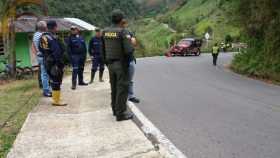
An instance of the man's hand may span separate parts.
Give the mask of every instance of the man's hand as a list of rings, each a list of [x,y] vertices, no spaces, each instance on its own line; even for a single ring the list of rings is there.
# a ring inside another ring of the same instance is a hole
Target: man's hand
[[[137,41],[135,37],[132,37],[131,40],[132,45],[135,47],[137,46]]]

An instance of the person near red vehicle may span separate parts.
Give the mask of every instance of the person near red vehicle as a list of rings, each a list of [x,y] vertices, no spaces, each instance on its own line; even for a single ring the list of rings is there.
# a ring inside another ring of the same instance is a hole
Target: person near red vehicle
[[[218,57],[220,50],[220,49],[217,43],[216,42],[212,49],[213,63],[214,66],[218,65],[217,64]]]

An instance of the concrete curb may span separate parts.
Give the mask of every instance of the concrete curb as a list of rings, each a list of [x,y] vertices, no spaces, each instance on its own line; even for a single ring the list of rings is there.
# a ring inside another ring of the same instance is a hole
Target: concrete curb
[[[158,150],[161,155],[166,158],[187,158],[169,139],[150,121],[132,102],[128,102],[128,107],[131,112],[134,113],[135,116],[133,120],[135,123],[145,135],[152,143],[154,146],[156,150]]]

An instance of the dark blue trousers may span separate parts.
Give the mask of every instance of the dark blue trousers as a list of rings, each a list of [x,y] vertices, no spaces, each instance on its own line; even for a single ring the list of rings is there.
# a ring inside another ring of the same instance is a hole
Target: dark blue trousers
[[[77,77],[78,79],[79,84],[80,84],[84,82],[83,77],[84,69],[85,61],[86,57],[82,55],[71,55],[72,69],[73,67],[72,76],[72,82],[75,86],[77,82]]]

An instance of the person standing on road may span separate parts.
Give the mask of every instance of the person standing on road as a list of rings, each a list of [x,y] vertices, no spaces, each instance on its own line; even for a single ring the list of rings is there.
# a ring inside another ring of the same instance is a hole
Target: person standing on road
[[[67,49],[72,66],[72,90],[75,90],[77,85],[77,77],[78,79],[78,84],[81,86],[85,86],[89,85],[85,83],[83,77],[85,61],[86,59],[87,49],[85,41],[81,35],[79,29],[75,26],[71,26],[71,34],[67,40],[66,42],[67,44]]]
[[[44,60],[42,52],[40,52],[39,47],[39,45],[40,39],[43,33],[47,31],[47,23],[44,21],[39,21],[36,26],[37,30],[34,35],[32,41],[33,41],[32,45],[37,57],[37,61],[39,65],[40,71],[40,76],[38,76],[42,79],[38,81],[42,82],[41,83],[43,91],[43,96],[48,97],[52,97],[52,94],[51,89],[49,83],[49,77],[46,71],[44,64]]]
[[[104,82],[103,77],[103,75],[105,67],[104,61],[103,61],[101,56],[102,38],[102,33],[100,29],[95,29],[96,33],[95,37],[92,38],[89,43],[89,53],[91,57],[92,61],[92,65],[91,76],[90,84],[92,84],[94,82],[94,78],[97,71],[99,68],[99,80],[100,82]]]
[[[131,44],[129,39],[130,35],[128,31],[122,27],[122,21],[124,18],[123,12],[119,10],[115,10],[112,14],[112,26],[104,29],[102,40],[103,43],[102,56],[108,67],[109,71],[110,80],[111,88],[111,102],[113,114],[116,116],[116,121],[121,121],[128,120],[133,118],[133,114],[127,111],[127,104],[129,79],[128,70],[129,67],[128,62],[129,55],[131,52]]]
[[[136,59],[134,55],[135,50],[134,46],[135,47],[137,46],[137,42],[136,38],[132,32],[129,32],[130,36],[129,39],[131,43],[131,53],[130,51],[128,60],[129,66],[129,70],[128,68],[129,74],[129,81],[128,96],[128,100],[134,103],[140,103],[140,100],[136,97],[134,95],[134,83],[133,79],[134,79],[136,63]],[[125,20],[123,20],[122,24],[123,28],[127,28],[128,26],[128,22]]]
[[[47,23],[48,32],[42,34],[39,44],[39,49],[42,53],[44,57],[44,65],[49,76],[52,89],[53,90],[52,95],[53,100],[52,105],[55,106],[66,106],[67,104],[61,102],[61,86],[63,78],[64,69],[64,65],[63,60],[64,49],[61,43],[55,34],[56,34],[58,26],[57,25],[56,21],[49,20]]]
[[[218,65],[217,64],[218,57],[220,49],[221,48],[219,48],[217,43],[216,42],[212,49],[213,63],[214,66]]]

